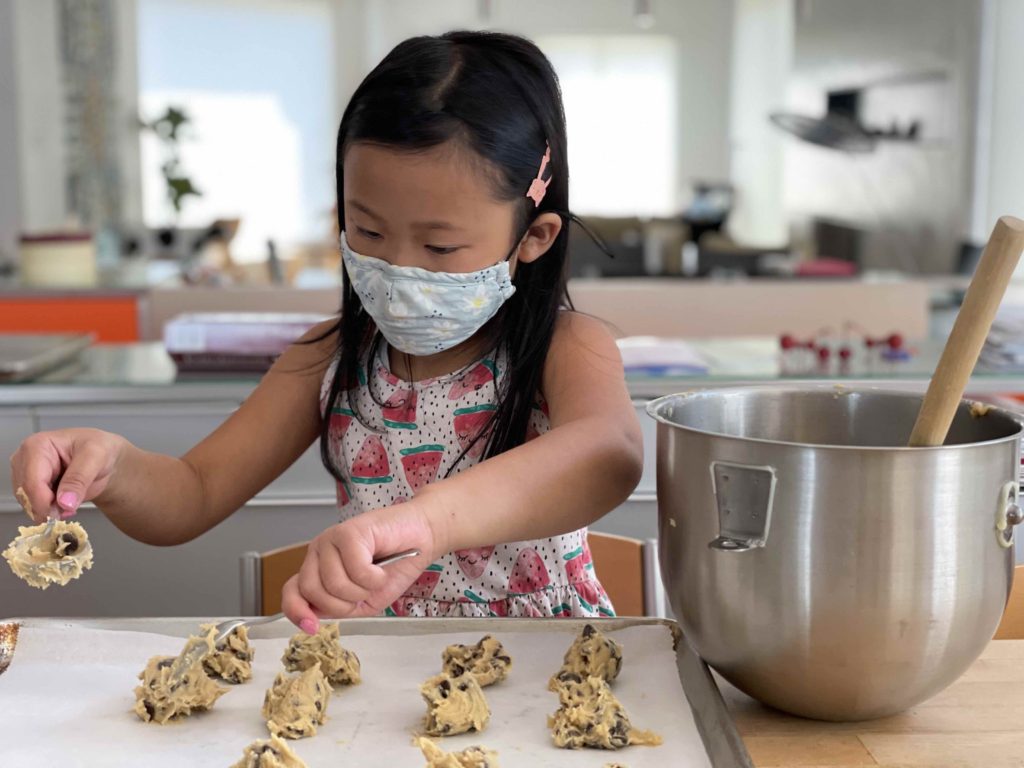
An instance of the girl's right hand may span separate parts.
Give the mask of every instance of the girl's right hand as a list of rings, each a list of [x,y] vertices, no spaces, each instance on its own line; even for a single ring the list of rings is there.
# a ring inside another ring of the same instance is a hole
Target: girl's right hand
[[[99,430],[80,428],[37,433],[25,439],[11,458],[12,487],[23,489],[31,506],[31,515],[36,523],[44,522],[52,509],[59,510],[61,518],[72,517],[83,502],[93,500],[105,490],[114,472],[122,449],[128,441],[117,435]]]

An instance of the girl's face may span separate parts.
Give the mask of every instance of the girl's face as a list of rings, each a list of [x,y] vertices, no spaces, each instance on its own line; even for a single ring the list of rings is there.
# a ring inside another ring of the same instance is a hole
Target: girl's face
[[[474,272],[501,262],[515,248],[512,267],[516,261],[528,262],[537,258],[550,247],[562,224],[556,214],[542,214],[518,243],[512,241],[519,233],[513,232],[518,202],[496,200],[482,160],[473,159],[466,150],[447,144],[414,153],[371,144],[355,143],[345,153],[343,200],[345,215],[344,227],[349,245],[354,251],[400,266],[456,273]]]

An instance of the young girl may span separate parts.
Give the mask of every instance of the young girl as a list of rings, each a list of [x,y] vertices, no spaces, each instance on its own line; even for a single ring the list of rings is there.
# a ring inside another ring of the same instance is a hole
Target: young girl
[[[113,434],[83,428],[40,433],[26,440],[12,459],[13,484],[24,488],[40,522],[55,505],[65,518],[90,499],[127,535],[156,546],[183,543],[214,527],[285,470],[319,436],[323,463],[336,480],[341,521],[313,539],[301,570],[283,588],[283,610],[303,631],[316,632],[319,617],[352,617],[388,613],[418,616],[612,616],[612,606],[592,571],[585,527],[624,501],[640,479],[642,440],[615,343],[601,322],[572,312],[566,290],[568,175],[564,118],[556,76],[543,54],[527,40],[505,34],[458,32],[401,42],[361,83],[344,113],[337,139],[337,195],[344,269],[342,309],[338,320],[317,328],[283,354],[243,405],[219,428],[180,459],[145,452]],[[386,566],[372,560],[413,548],[421,554]]]

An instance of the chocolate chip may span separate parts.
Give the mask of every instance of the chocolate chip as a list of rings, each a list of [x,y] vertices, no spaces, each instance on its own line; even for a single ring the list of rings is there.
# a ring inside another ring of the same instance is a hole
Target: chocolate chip
[[[150,719],[155,718],[155,708],[151,702],[147,700],[143,700],[143,705],[146,712]]]
[[[172,658],[161,659],[157,664],[157,668],[161,669],[169,667],[174,663]]]
[[[449,693],[451,688],[451,685],[448,679],[444,679],[438,684],[438,688],[441,698],[448,698]]]
[[[322,708],[322,703],[318,700],[314,702],[315,707],[317,711],[321,711],[323,707]]]
[[[71,532],[64,532],[57,537],[57,548],[59,549],[61,544],[66,544],[66,548],[64,550],[64,556],[69,556],[78,550],[79,546],[78,538]]]
[[[505,655],[499,655],[495,657],[497,660],[506,664],[510,664],[511,660],[509,656]]]
[[[582,630],[582,634],[584,638],[589,638],[593,636],[597,631],[592,625],[586,624]]]

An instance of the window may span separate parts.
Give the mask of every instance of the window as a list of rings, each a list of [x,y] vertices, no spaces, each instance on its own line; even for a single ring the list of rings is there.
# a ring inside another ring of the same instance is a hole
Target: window
[[[183,227],[205,227],[218,218],[241,218],[241,225],[232,250],[241,261],[265,258],[268,238],[283,246],[324,236],[326,214],[334,203],[334,98],[331,12],[323,0],[138,0],[138,44],[140,112],[148,122],[172,107],[181,107],[191,119],[190,138],[180,144],[181,167],[203,196],[186,198],[178,224]],[[149,132],[142,133],[143,216],[148,226],[162,226],[175,222],[160,169],[163,156],[159,141]]]
[[[663,216],[678,213],[677,110],[677,67],[675,41],[670,37],[654,35],[540,36],[536,41],[551,60],[560,78],[567,120],[571,186],[571,207],[581,214],[608,216]]]

